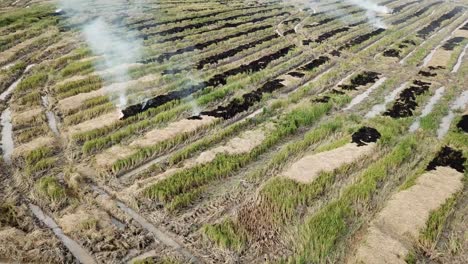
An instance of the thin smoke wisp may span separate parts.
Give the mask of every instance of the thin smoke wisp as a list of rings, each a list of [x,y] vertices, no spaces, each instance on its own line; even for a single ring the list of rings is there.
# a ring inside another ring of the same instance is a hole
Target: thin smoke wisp
[[[345,0],[347,1],[351,4],[355,5],[361,8],[366,10],[366,15],[368,19],[368,20],[374,27],[379,28],[387,28],[386,24],[376,15],[379,14],[389,14],[393,11],[385,6],[379,5],[375,3],[370,0]]]
[[[132,33],[123,25],[114,25],[111,18],[115,18],[124,15],[131,15],[131,12],[138,10],[139,2],[132,2],[130,7],[129,2],[124,0],[97,0],[93,1],[81,0],[61,0],[59,3],[60,12],[64,12],[68,20],[72,22],[83,20],[83,18],[92,18],[78,26],[81,32],[87,45],[91,50],[93,54],[100,57],[97,61],[95,67],[101,74],[107,83],[123,83],[131,80],[129,73],[129,65],[138,62],[141,56],[142,40],[132,37]],[[109,94],[110,98],[119,109],[126,107],[128,102],[126,88],[128,87],[123,86],[114,94]],[[120,11],[112,10],[116,6],[125,7],[125,14],[119,14]],[[103,7],[108,6],[107,8],[92,9],[92,5]]]

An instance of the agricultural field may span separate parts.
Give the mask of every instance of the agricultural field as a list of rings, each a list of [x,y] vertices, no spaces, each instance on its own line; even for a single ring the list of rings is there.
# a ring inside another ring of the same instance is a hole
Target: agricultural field
[[[1,134],[0,177],[0,263],[368,263],[467,263],[468,251],[468,0],[74,0],[1,0],[0,5],[0,128]]]

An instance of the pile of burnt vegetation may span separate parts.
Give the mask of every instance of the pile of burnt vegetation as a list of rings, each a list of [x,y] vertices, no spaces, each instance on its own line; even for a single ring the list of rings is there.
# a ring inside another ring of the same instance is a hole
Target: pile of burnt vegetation
[[[271,12],[271,11],[280,10],[280,8],[272,8],[270,9],[266,9],[258,11],[240,14],[228,17],[202,22],[176,27],[161,31],[145,34],[147,36],[164,36],[183,32],[187,30],[190,30],[197,29],[205,27],[229,20],[232,20],[244,17],[247,17],[262,13]],[[279,14],[275,14],[274,16],[283,15],[287,14],[284,12]]]
[[[436,5],[438,5],[442,3],[442,1],[438,1],[440,2],[434,2],[423,8],[422,8],[416,12],[407,16],[397,20],[392,23],[392,25],[397,25],[402,23],[406,21],[415,17],[419,17],[429,10],[432,7]]]
[[[417,73],[420,75],[426,77],[433,77],[437,76],[437,72],[436,71],[441,69],[445,69],[445,67],[441,66],[429,66],[427,70],[421,70]]]
[[[398,45],[398,49],[394,48],[385,50],[383,53],[384,56],[389,57],[400,57],[401,49],[407,48],[409,45],[414,46],[417,44],[412,40],[405,40]]]
[[[465,39],[464,37],[453,37],[444,43],[442,47],[445,50],[452,51],[455,47],[461,44]]]
[[[384,115],[389,116],[393,118],[402,118],[412,116],[414,111],[418,105],[416,101],[417,96],[425,93],[429,90],[431,83],[418,80],[413,81],[413,85],[407,88],[400,93],[399,97],[394,104],[393,107],[385,112]]]
[[[156,61],[160,63],[164,62],[164,61],[169,59],[174,56],[197,50],[202,50],[209,46],[228,40],[232,38],[235,38],[253,33],[270,28],[272,26],[261,26],[253,28],[246,31],[240,32],[219,38],[204,42],[195,44],[187,47],[181,48],[175,51],[167,52],[162,54],[157,57],[149,58],[139,62],[141,63],[148,64]]]
[[[370,143],[377,142],[377,140],[381,138],[381,134],[374,128],[365,126],[361,128],[356,132],[352,135],[352,142],[357,144],[359,146],[364,146]]]
[[[368,40],[373,37],[378,35],[384,32],[386,30],[382,28],[379,28],[369,33],[362,35],[359,36],[349,41],[338,49],[340,51],[346,49],[348,49],[356,45],[358,45]]]
[[[440,27],[442,23],[446,20],[452,19],[455,16],[459,13],[463,11],[463,7],[459,6],[453,9],[449,12],[443,15],[437,19],[433,21],[427,26],[423,28],[417,32],[417,36],[421,38],[425,38],[430,34]]]
[[[462,151],[456,150],[453,149],[447,146],[444,146],[438,153],[435,158],[431,161],[427,167],[427,170],[435,170],[437,166],[446,167],[450,167],[462,173],[465,171],[464,163],[466,162],[466,158],[463,155]]]
[[[352,78],[350,82],[350,84],[344,84],[337,86],[340,88],[344,90],[357,90],[358,87],[363,86],[364,86],[371,83],[375,83],[379,78],[380,73],[369,71],[365,71],[361,73],[360,73]]]
[[[241,99],[237,98],[233,100],[226,106],[220,106],[213,110],[209,111],[201,112],[200,115],[206,115],[226,119],[224,120],[230,119],[240,113],[248,110],[252,106],[256,103],[260,102],[264,93],[271,93],[285,86],[281,82],[285,80],[280,79],[276,79],[266,83],[260,88],[250,93],[244,94]]]
[[[330,101],[331,97],[327,96],[322,96],[318,98],[312,100],[312,102],[317,103],[328,103]]]
[[[202,34],[216,30],[220,30],[226,28],[230,28],[237,27],[241,25],[251,24],[255,24],[256,22],[263,21],[270,18],[275,17],[279,15],[285,15],[289,13],[285,12],[284,13],[265,16],[245,21],[233,23],[227,23],[223,25],[220,27],[215,28],[211,28],[197,32],[198,35]],[[155,43],[164,43],[171,42],[184,39],[191,35],[183,35],[181,36],[176,36],[168,38],[155,40],[154,39]],[[259,27],[263,27],[268,28],[273,26],[264,25]],[[149,35],[148,33],[145,37],[145,40],[147,40]]]
[[[334,50],[330,52],[330,55],[337,57],[340,57],[341,56],[341,52],[337,50]]]
[[[273,61],[281,58],[288,54],[294,47],[293,45],[286,47],[281,49],[273,54],[267,55],[257,60],[253,61],[248,64],[244,64],[236,68],[232,69],[220,74],[215,75],[207,81],[207,86],[212,86],[225,85],[227,82],[227,78],[240,74],[245,73],[252,73],[257,72],[264,69]]]
[[[296,33],[294,29],[292,29],[285,31],[283,34],[283,36],[292,35],[290,34],[295,34]]]
[[[420,75],[426,77],[433,77],[437,76],[437,73],[436,73],[429,71],[420,70],[418,73]]]
[[[267,55],[257,60],[253,61],[248,64],[244,64],[236,68],[232,69],[220,74],[215,75],[208,80],[197,84],[191,85],[184,89],[168,92],[167,94],[159,95],[144,102],[130,106],[122,110],[122,115],[121,119],[125,119],[129,117],[134,116],[151,108],[158,107],[174,100],[179,100],[189,96],[194,93],[202,90],[210,86],[214,87],[226,84],[229,77],[244,73],[252,73],[260,71],[264,69],[273,61],[285,56],[295,46],[291,45],[280,50],[272,54]]]
[[[458,123],[457,126],[460,130],[466,132],[464,133],[468,133],[468,115],[464,115]]]
[[[196,68],[200,70],[201,69],[203,69],[205,65],[217,63],[221,60],[231,57],[245,50],[252,48],[265,42],[271,41],[272,40],[278,38],[278,34],[273,34],[275,35],[270,35],[264,38],[245,44],[241,45],[237,47],[209,57],[203,59],[198,62]]]
[[[305,76],[305,74],[300,72],[294,71],[290,72],[287,74],[289,75],[296,78],[301,78]]]
[[[321,66],[322,65],[326,63],[331,60],[328,57],[324,56],[320,56],[319,58],[315,59],[303,66],[299,68],[298,69],[298,70],[303,71],[310,71]]]
[[[336,35],[340,33],[345,32],[350,30],[350,27],[341,27],[343,28],[338,28],[324,33],[319,36],[315,40],[316,43],[321,43]]]
[[[305,39],[307,40],[302,40],[302,44],[303,46],[307,46],[311,44],[310,43],[314,42],[313,41],[309,39]]]
[[[394,49],[388,49],[383,52],[383,55],[386,57],[400,57],[400,50]]]
[[[171,20],[159,22],[155,22],[148,24],[142,24],[148,22],[156,20],[153,18],[146,19],[128,23],[125,25],[128,27],[132,30],[136,30],[140,31],[144,29],[149,29],[153,27],[175,23],[178,23],[191,20],[197,20],[199,19],[213,17],[224,13],[249,9],[253,8],[251,7],[238,7],[240,8],[235,8],[235,9],[212,12],[208,14],[192,16],[193,17],[186,17],[178,19]],[[268,5],[259,5],[255,7],[265,7]]]

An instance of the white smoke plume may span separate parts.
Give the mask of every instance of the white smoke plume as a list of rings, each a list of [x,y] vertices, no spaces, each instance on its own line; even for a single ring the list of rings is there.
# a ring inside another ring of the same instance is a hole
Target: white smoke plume
[[[351,4],[355,5],[366,10],[366,15],[369,21],[374,27],[381,28],[387,28],[387,27],[383,21],[376,15],[379,14],[390,14],[392,10],[384,6],[378,4],[370,0],[345,0]]]
[[[69,22],[87,21],[79,27],[87,44],[94,54],[102,58],[95,66],[98,71],[106,73],[101,75],[109,83],[122,83],[130,80],[128,65],[136,62],[141,58],[142,41],[131,37],[132,33],[122,25],[114,25],[113,21],[118,21],[118,18],[127,15],[132,15],[132,12],[138,12],[139,8],[139,1],[132,1],[131,3],[126,0],[60,0],[59,5]],[[123,109],[127,104],[126,86],[118,91],[118,99],[115,101],[115,95],[109,95],[119,109]]]
[[[366,16],[368,20],[374,27],[379,28],[387,28],[386,24],[384,23],[378,15],[381,14],[390,14],[392,10],[384,6],[380,5],[376,3],[371,0],[342,0],[342,2],[354,5],[365,10]],[[316,1],[310,0],[283,0],[283,3],[293,6],[298,9],[310,8],[314,13],[321,11],[321,6],[335,1],[326,1],[320,0]],[[332,16],[341,16],[339,19],[346,23],[351,23],[356,22],[355,17],[346,17],[346,10],[339,9],[329,9],[326,13]]]

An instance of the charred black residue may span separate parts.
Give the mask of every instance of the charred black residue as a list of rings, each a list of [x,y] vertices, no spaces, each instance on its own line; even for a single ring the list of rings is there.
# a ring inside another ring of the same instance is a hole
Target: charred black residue
[[[430,34],[440,27],[445,20],[447,20],[451,19],[459,13],[463,11],[463,7],[459,6],[453,9],[449,12],[443,15],[437,19],[432,21],[429,25],[423,28],[417,32],[417,36],[421,38],[425,38]]]
[[[436,5],[438,5],[442,3],[442,1],[438,1],[440,2],[435,2],[428,5],[423,8],[422,8],[416,12],[402,18],[397,20],[392,23],[393,25],[397,25],[402,23],[406,21],[415,17],[418,17],[422,15],[426,12],[431,8]]]
[[[464,37],[454,37],[450,39],[443,44],[442,48],[446,50],[451,51],[457,46],[461,44],[465,39]]]
[[[258,11],[240,14],[228,17],[207,21],[190,24],[183,26],[179,26],[168,29],[162,31],[145,34],[143,34],[147,37],[154,36],[164,36],[178,33],[183,32],[187,30],[199,29],[200,28],[205,27],[229,20],[234,20],[243,17],[247,17],[261,13],[271,12],[272,11],[278,10],[281,8],[272,8],[270,9],[266,9]],[[262,20],[265,19],[277,16],[286,15],[287,11],[279,14],[274,14],[273,16],[263,17]],[[258,22],[257,20],[253,22]]]
[[[296,33],[294,29],[292,29],[285,31],[283,34],[283,36],[292,35],[290,34],[295,34]]]
[[[364,146],[370,143],[376,142],[381,136],[381,135],[375,128],[369,127],[362,127],[356,132],[352,135],[352,142],[357,144],[359,146]]]
[[[319,58],[313,60],[307,64],[299,68],[299,70],[304,71],[310,71],[321,66],[322,65],[326,63],[330,60],[328,57],[324,56],[320,56]]]
[[[341,52],[337,50],[334,50],[330,52],[330,55],[337,57],[340,57],[341,56]]]
[[[414,111],[418,105],[417,106],[416,98],[417,96],[425,93],[429,90],[431,83],[418,80],[414,80],[412,86],[403,90],[394,104],[391,109],[387,110],[383,115],[389,116],[393,118],[402,118],[412,116]]]
[[[193,120],[202,120],[203,119],[202,116],[198,115],[194,115],[196,116],[192,116],[186,119]]]
[[[303,46],[307,46],[311,44],[310,43],[314,42],[313,41],[309,39],[305,39],[307,40],[302,40],[302,44]]]
[[[332,89],[331,93],[334,94],[340,95],[344,95],[346,93],[344,92],[336,89]]]
[[[437,76],[437,73],[432,73],[434,72],[421,70],[417,73],[420,75],[426,77],[433,77]]]
[[[339,51],[350,48],[356,45],[358,45],[368,40],[373,37],[378,35],[384,32],[386,30],[382,28],[379,28],[369,33],[361,35],[351,40],[342,46],[338,49]]]
[[[314,41],[317,43],[321,43],[336,35],[340,33],[345,32],[350,30],[350,27],[341,27],[343,28],[338,28],[327,32],[322,34],[323,35],[318,36],[316,40]]]
[[[350,84],[344,84],[337,86],[344,90],[355,90],[360,86],[364,86],[371,83],[375,83],[379,78],[380,73],[369,71],[365,71],[361,73],[360,73],[352,78],[350,82]]]
[[[466,158],[463,155],[462,151],[456,150],[453,149],[447,146],[444,146],[437,154],[435,158],[431,161],[427,167],[427,170],[435,170],[437,166],[444,167],[450,167],[458,171],[459,172],[463,173],[465,169],[464,164],[466,162]]]
[[[224,120],[230,119],[240,113],[248,110],[249,108],[262,99],[263,94],[267,93],[271,93],[276,90],[281,88],[285,86],[281,82],[285,80],[280,79],[276,79],[266,83],[260,88],[250,93],[243,95],[241,99],[235,99],[230,102],[227,106],[220,106],[215,109],[211,111],[206,111],[201,113],[201,115],[206,115],[226,119]]]
[[[300,72],[292,71],[294,72],[289,72],[288,75],[289,75],[296,78],[301,78],[305,76],[305,74]]]
[[[388,49],[383,52],[383,55],[386,57],[399,57],[400,55],[400,51],[395,49]]]
[[[213,64],[219,62],[219,61],[233,56],[243,51],[251,48],[261,44],[272,40],[279,37],[277,36],[279,35],[274,34],[264,38],[251,42],[223,52],[206,58],[201,60],[197,63],[197,69],[203,69],[204,66],[208,64]]]
[[[272,26],[260,26],[258,27],[252,28],[248,30],[240,32],[230,35],[219,38],[196,44],[175,50],[176,51],[166,52],[162,54],[157,57],[149,58],[139,62],[144,63],[151,63],[156,61],[160,63],[164,62],[164,61],[169,59],[174,56],[179,55],[197,50],[202,50],[211,45],[221,42],[226,41],[230,39],[246,35],[253,33],[270,28]]]
[[[396,48],[392,48],[388,49],[383,52],[383,55],[387,57],[400,57],[401,51],[402,49],[406,48],[410,45],[412,45],[413,46],[417,44],[412,40],[404,40],[406,41],[402,41],[399,45],[398,43],[398,49]]]
[[[328,96],[324,96],[320,97],[316,99],[312,100],[312,102],[319,103],[327,103],[329,102],[331,98]]]
[[[464,133],[468,133],[468,115],[464,115],[458,123],[457,126],[460,130],[466,132]]]
[[[229,77],[244,73],[252,73],[260,71],[264,69],[273,61],[285,56],[295,46],[288,46],[274,53],[267,55],[249,63],[250,64],[244,64],[236,68],[232,69],[220,74],[216,74],[207,81],[192,85],[186,88],[179,90],[169,92],[166,94],[160,95],[150,99],[143,103],[136,104],[128,107],[122,111],[123,117],[120,119],[125,119],[131,116],[137,115],[138,113],[143,112],[151,108],[157,107],[174,100],[178,100],[186,97],[196,92],[204,89],[207,87],[214,87],[226,84]]]

